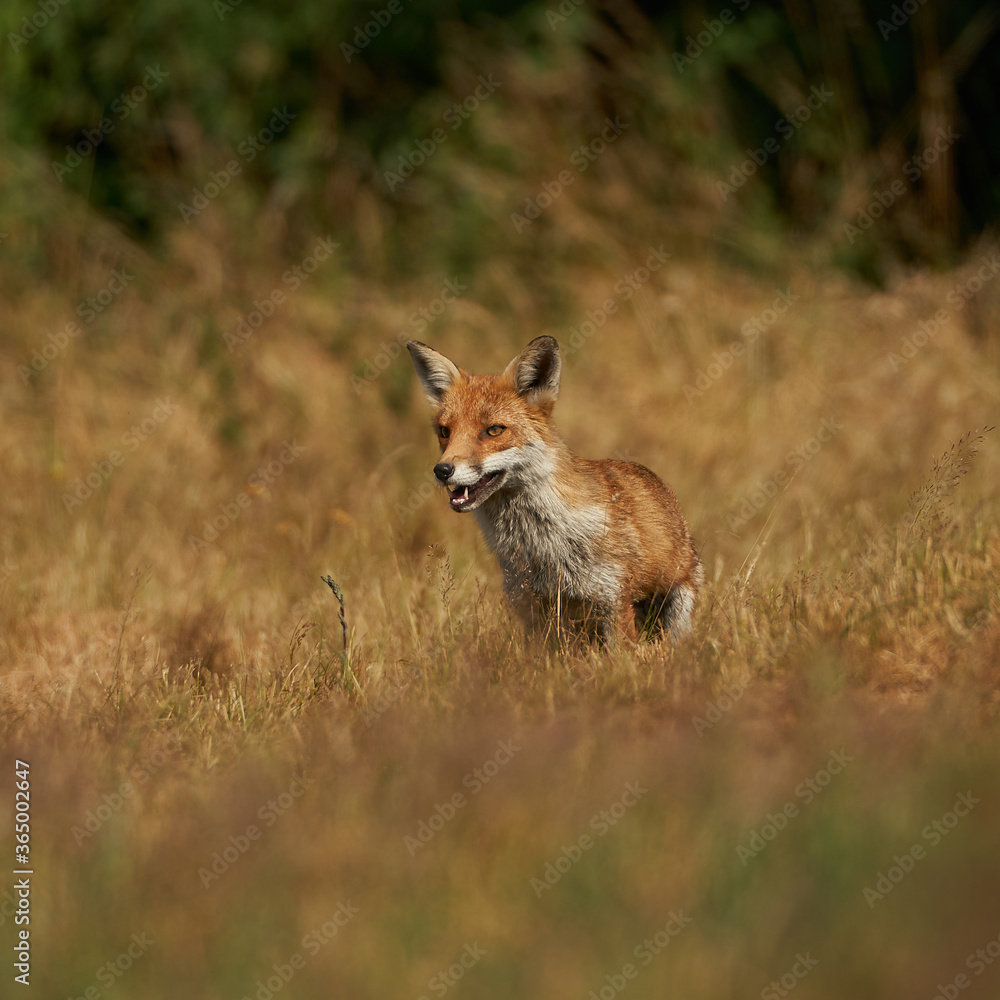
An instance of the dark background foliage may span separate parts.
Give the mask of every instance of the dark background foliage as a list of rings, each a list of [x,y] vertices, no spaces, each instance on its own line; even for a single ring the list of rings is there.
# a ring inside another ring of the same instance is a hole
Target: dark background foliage
[[[248,164],[239,200],[228,207],[249,219],[268,207],[281,210],[291,237],[325,227],[364,242],[358,229],[375,224],[389,237],[382,263],[405,267],[433,216],[435,253],[462,259],[510,240],[508,217],[492,212],[482,190],[457,178],[462,160],[489,166],[501,175],[546,176],[543,135],[537,150],[500,126],[487,138],[478,126],[455,134],[449,164],[437,163],[404,191],[389,192],[383,173],[434,126],[441,112],[479,74],[519,67],[521,86],[504,81],[495,111],[503,116],[538,115],[537,126],[572,143],[605,114],[628,116],[650,162],[645,194],[664,208],[684,207],[688,195],[682,177],[727,167],[774,134],[774,123],[816,85],[836,95],[827,112],[786,142],[725,208],[786,236],[836,240],[842,227],[945,127],[962,136],[946,154],[948,166],[915,182],[916,192],[862,249],[836,252],[837,262],[880,281],[888,259],[944,262],[1000,213],[1000,137],[991,126],[1000,65],[996,10],[980,3],[833,3],[633,4],[626,0],[579,4],[398,0],[399,14],[375,3],[193,0],[128,4],[103,0],[70,0],[28,40],[24,20],[42,9],[27,0],[4,5],[3,124],[7,142],[55,163],[109,114],[116,126],[87,161],[60,181],[103,213],[152,245],[178,218],[178,206],[204,185],[248,136],[265,127],[274,107],[287,107],[296,120]],[[168,74],[122,122],[110,110],[116,98],[140,85],[150,65]],[[570,92],[547,82],[561,73],[574,76]],[[386,23],[366,37],[375,11]]]

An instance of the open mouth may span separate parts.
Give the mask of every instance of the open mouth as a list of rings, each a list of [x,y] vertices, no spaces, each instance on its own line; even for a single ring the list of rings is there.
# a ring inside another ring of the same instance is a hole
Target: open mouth
[[[450,506],[455,510],[469,509],[476,505],[492,493],[499,486],[504,474],[501,470],[487,474],[474,484],[470,486],[458,486],[449,491],[450,499]]]

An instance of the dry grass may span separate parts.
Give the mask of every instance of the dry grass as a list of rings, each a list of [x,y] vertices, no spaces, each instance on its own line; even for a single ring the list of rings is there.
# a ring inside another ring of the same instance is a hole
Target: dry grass
[[[207,219],[153,260],[85,216],[66,244],[79,247],[51,281],[28,280],[20,263],[4,272],[1,456],[5,468],[0,692],[5,758],[31,761],[34,799],[36,986],[41,996],[82,996],[89,985],[116,997],[248,997],[296,952],[306,959],[284,996],[440,996],[429,980],[477,942],[487,953],[453,990],[472,997],[573,997],[598,992],[679,909],[694,919],[628,986],[629,996],[722,997],[757,994],[808,950],[821,962],[801,986],[810,996],[899,996],[954,979],[968,955],[995,938],[1000,609],[997,435],[999,291],[988,284],[898,371],[889,355],[975,271],[983,249],[952,274],[914,273],[880,294],[793,260],[753,278],[705,253],[678,254],[567,361],[556,421],[573,448],[593,458],[621,453],[652,466],[675,486],[699,540],[709,578],[695,635],[683,644],[601,652],[525,641],[504,606],[497,573],[472,521],[456,517],[426,484],[435,448],[404,352],[357,394],[349,383],[438,291],[446,273],[407,288],[362,279],[341,260],[327,264],[243,346],[230,354],[221,338],[293,261],[247,264]],[[562,325],[553,327],[505,257],[476,273],[470,290],[421,337],[470,369],[493,371],[535,334],[551,331],[562,341],[646,255],[649,241],[622,235],[616,250],[559,271]],[[15,371],[120,266],[137,279],[39,376],[24,384]],[[983,801],[874,909],[861,894],[968,790]],[[683,391],[787,287],[800,300],[696,399]],[[736,850],[789,800],[801,813],[746,866]],[[263,836],[207,888],[198,872],[255,822]],[[595,843],[541,899],[531,884],[588,831]],[[842,748],[854,760],[808,805],[794,790]],[[589,825],[632,781],[648,790],[603,837]],[[109,987],[97,972],[144,932],[156,943]],[[348,901],[360,911],[315,955],[303,940]],[[125,459],[78,506],[63,497],[117,449]],[[466,801],[424,847],[406,843],[457,792]],[[475,794],[464,779],[496,754],[499,740],[519,748]],[[136,791],[88,836],[79,830],[130,777]],[[321,577],[328,572],[343,587],[349,636],[343,651],[337,604]],[[300,779],[305,790],[280,817],[265,805]],[[148,417],[155,425],[133,451],[122,438]],[[990,969],[978,992],[997,987]]]

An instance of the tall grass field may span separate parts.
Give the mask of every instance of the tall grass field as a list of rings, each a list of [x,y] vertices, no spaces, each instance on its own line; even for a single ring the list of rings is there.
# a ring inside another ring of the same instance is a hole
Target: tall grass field
[[[904,188],[892,220],[857,215],[901,174],[902,158],[876,168],[812,229],[775,226],[761,176],[720,195],[745,148],[689,87],[738,36],[724,35],[679,74],[669,40],[613,65],[587,60],[585,40],[600,22],[581,7],[552,29],[532,7],[543,54],[451,25],[441,86],[412,107],[412,139],[436,147],[417,167],[402,143],[370,162],[318,113],[303,113],[261,155],[284,171],[262,197],[230,120],[213,136],[168,97],[185,71],[180,55],[117,135],[157,114],[182,160],[173,198],[114,200],[96,152],[64,183],[36,147],[0,153],[0,846],[0,995],[66,1000],[382,1000],[887,998],[987,1000],[1000,994],[1000,430],[1000,250],[988,227],[954,242],[954,252],[891,256],[888,232],[935,191],[930,174]],[[451,511],[431,472],[439,451],[404,342],[417,337],[473,373],[495,373],[542,333],[559,339],[564,373],[553,421],[576,454],[641,462],[672,485],[688,518],[707,573],[690,638],[602,649],[553,630],[527,636],[504,599],[499,570],[474,521]],[[849,95],[831,75],[832,98],[790,143],[831,163]],[[238,58],[272,103],[269,51],[248,43]],[[36,58],[76,15],[69,5],[15,57]],[[230,4],[224,29],[249,32],[255,9]],[[391,191],[363,179],[402,169]],[[167,153],[142,168],[158,184]],[[321,186],[302,163],[328,163]],[[245,171],[213,183],[231,158]],[[395,45],[392,24],[369,45]],[[309,215],[302,191],[327,199]],[[140,203],[161,221],[145,232]]]

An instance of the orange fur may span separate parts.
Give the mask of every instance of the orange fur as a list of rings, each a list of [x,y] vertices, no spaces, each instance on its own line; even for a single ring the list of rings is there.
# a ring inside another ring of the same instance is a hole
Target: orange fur
[[[615,633],[634,640],[647,623],[678,635],[690,631],[695,600],[704,575],[683,514],[671,489],[646,467],[625,461],[580,459],[567,448],[551,425],[551,414],[558,393],[561,364],[557,342],[551,337],[536,338],[499,376],[472,376],[416,340],[407,345],[426,395],[435,408],[434,425],[443,452],[434,473],[451,491],[450,505],[459,512],[474,511],[487,540],[502,565],[506,592],[529,623],[555,608],[594,621],[605,641]]]

